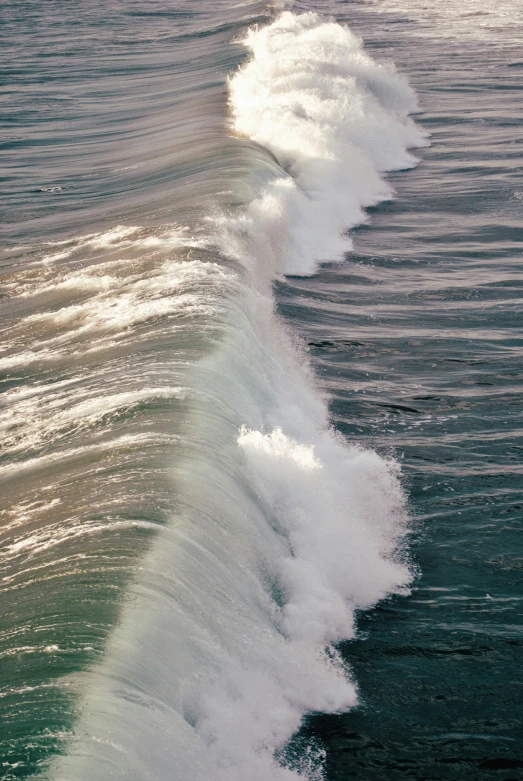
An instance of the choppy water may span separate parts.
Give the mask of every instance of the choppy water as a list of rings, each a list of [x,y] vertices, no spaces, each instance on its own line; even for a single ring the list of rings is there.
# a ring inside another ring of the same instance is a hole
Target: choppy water
[[[296,2],[285,16],[261,3],[200,2],[34,3],[16,1],[3,5],[7,89],[4,111],[3,383],[1,697],[3,778],[69,779],[288,779],[517,778],[521,775],[521,563],[517,534],[521,518],[521,270],[520,15],[518,4],[396,3]],[[365,39],[365,53],[345,25]],[[418,100],[424,113],[411,122]]]

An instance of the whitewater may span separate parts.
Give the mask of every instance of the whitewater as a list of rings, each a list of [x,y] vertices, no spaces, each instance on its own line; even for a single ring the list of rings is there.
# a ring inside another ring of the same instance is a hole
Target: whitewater
[[[331,17],[282,9],[270,22],[253,26],[240,38],[247,58],[228,78],[229,135],[249,140],[265,161],[244,186],[250,195],[237,205],[209,201],[200,220],[149,226],[122,224],[45,244],[38,261],[38,272],[15,290],[23,314],[9,334],[14,348],[1,359],[5,371],[28,371],[34,364],[51,372],[58,361],[66,361],[86,378],[90,362],[139,343],[146,354],[155,322],[166,345],[176,343],[173,360],[144,373],[125,362],[123,376],[115,363],[113,385],[101,381],[98,369],[88,376],[89,390],[64,377],[47,386],[12,388],[1,425],[13,459],[0,467],[3,483],[86,462],[94,479],[98,459],[117,459],[121,469],[152,447],[162,448],[156,462],[177,502],[162,527],[143,517],[120,517],[113,502],[113,528],[155,530],[127,589],[101,659],[88,669],[65,675],[58,684],[76,697],[74,727],[62,739],[61,751],[40,771],[51,781],[117,778],[193,781],[322,779],[322,747],[307,742],[290,752],[287,747],[309,713],[343,713],[358,704],[358,685],[336,645],[355,636],[358,615],[392,594],[407,594],[414,574],[407,548],[409,520],[398,461],[350,443],[330,425],[327,401],[312,371],[305,347],[276,312],[273,284],[284,276],[311,277],[323,264],[343,262],[352,249],[351,229],[367,220],[366,209],[395,197],[385,173],[415,167],[413,148],[427,146],[427,135],[411,118],[419,109],[413,89],[390,61],[378,62],[366,53],[361,39]],[[50,524],[14,541],[4,554],[14,560],[97,535],[106,522],[95,516],[69,524]],[[119,422],[137,420],[141,410],[168,402],[178,405],[178,419],[127,431]],[[23,504],[12,530],[34,513],[50,513],[61,501],[51,488],[46,504]],[[60,443],[56,452],[44,451],[48,442]]]

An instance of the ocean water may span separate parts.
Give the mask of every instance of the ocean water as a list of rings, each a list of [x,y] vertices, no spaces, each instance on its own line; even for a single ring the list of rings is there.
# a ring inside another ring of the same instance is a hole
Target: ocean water
[[[2,5],[4,95],[2,117],[2,385],[0,694],[2,779],[234,781],[373,779],[517,779],[523,777],[521,645],[521,443],[523,182],[520,125],[522,10],[517,2],[299,0],[273,3],[220,0],[128,0],[118,3],[9,0]]]

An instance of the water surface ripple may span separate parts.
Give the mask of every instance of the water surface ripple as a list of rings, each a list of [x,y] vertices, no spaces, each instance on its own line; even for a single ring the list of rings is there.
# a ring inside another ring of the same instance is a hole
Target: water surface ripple
[[[517,779],[523,774],[522,727],[522,656],[523,636],[521,531],[523,455],[523,344],[521,321],[523,306],[523,147],[518,132],[521,98],[520,57],[513,26],[499,27],[499,17],[486,15],[481,20],[498,24],[485,33],[470,26],[461,35],[455,10],[436,2],[430,12],[415,2],[401,14],[396,3],[369,3],[347,6],[342,15],[364,36],[370,52],[393,56],[416,88],[423,107],[421,122],[431,133],[431,148],[421,151],[422,164],[408,173],[392,174],[396,200],[372,210],[371,221],[353,232],[355,251],[341,267],[327,267],[313,280],[289,280],[278,289],[281,311],[301,328],[328,396],[335,426],[350,438],[401,458],[416,525],[415,557],[421,571],[411,597],[383,604],[361,621],[361,639],[344,645],[359,684],[363,707],[347,715],[312,718],[307,728],[326,742],[328,779]]]

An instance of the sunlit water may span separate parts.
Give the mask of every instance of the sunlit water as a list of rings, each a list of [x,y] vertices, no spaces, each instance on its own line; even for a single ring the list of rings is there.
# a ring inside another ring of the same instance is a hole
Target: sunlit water
[[[295,3],[286,17],[260,3],[184,2],[169,5],[153,1],[110,4],[4,3],[6,91],[4,114],[3,384],[1,697],[3,778],[67,779],[282,779],[517,778],[521,772],[521,561],[516,540],[521,516],[521,265],[523,188],[518,120],[521,66],[516,5],[474,8],[444,3]],[[343,25],[366,39],[363,51]]]

